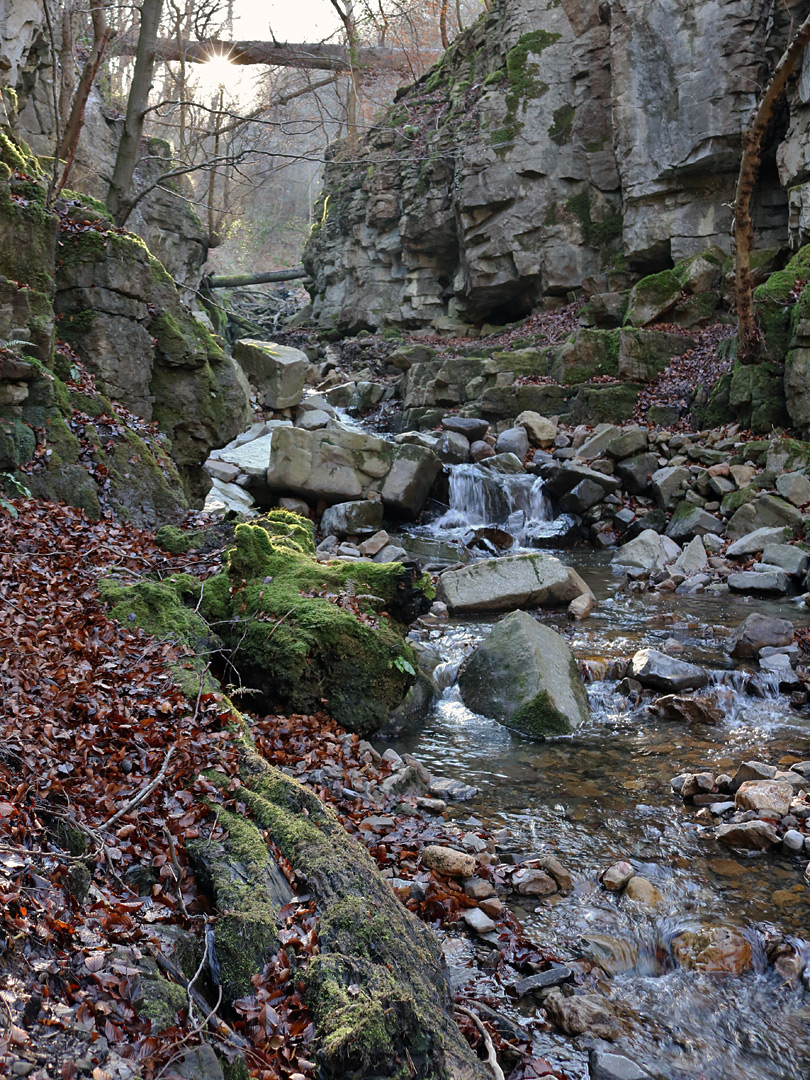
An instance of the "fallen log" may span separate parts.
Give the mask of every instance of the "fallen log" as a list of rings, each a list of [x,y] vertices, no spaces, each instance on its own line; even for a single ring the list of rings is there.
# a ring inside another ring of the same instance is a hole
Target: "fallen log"
[[[283,270],[252,274],[212,275],[206,278],[205,284],[212,289],[250,286],[305,278],[309,276],[303,266],[299,266]]]

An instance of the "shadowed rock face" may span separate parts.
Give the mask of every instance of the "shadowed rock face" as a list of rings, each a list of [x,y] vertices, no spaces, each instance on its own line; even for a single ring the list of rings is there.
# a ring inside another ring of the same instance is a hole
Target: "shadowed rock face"
[[[451,325],[456,318],[479,323],[520,317],[544,294],[562,295],[613,263],[612,284],[623,287],[620,252],[634,270],[659,270],[714,243],[729,250],[730,211],[742,129],[750,116],[765,60],[785,43],[785,13],[768,22],[773,5],[762,0],[726,2],[616,0],[610,5],[583,0],[506,0],[461,36],[436,68],[399,98],[350,163],[335,146],[305,261],[314,278],[314,308],[323,324],[353,327]],[[805,128],[810,124],[810,76],[803,76],[791,106],[790,122],[778,152],[779,177],[772,164],[763,169],[756,217],[761,247],[781,244],[788,238],[787,194],[806,174]],[[791,225],[800,241],[810,223],[810,184],[791,190]]]

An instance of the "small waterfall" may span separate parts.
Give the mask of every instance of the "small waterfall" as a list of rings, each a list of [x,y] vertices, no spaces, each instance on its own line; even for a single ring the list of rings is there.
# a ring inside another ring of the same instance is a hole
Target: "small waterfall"
[[[531,545],[533,537],[554,534],[553,515],[549,501],[543,492],[543,480],[524,473],[512,474],[497,473],[475,464],[462,464],[449,467],[449,509],[432,523],[431,531],[449,538],[457,538],[470,529],[485,526],[496,526],[508,532],[518,545]]]

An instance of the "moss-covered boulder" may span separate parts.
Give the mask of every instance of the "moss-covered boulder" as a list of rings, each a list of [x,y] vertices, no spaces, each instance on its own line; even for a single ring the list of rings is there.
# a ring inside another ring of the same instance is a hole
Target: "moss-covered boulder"
[[[550,364],[549,373],[556,382],[565,385],[585,382],[597,376],[619,376],[619,332],[608,330],[579,330],[557,349]]]
[[[757,364],[744,365],[735,360],[729,385],[729,405],[732,415],[746,427],[758,434],[770,432],[772,428],[784,426],[789,422],[785,394],[785,382],[782,367],[767,360]]]
[[[206,581],[200,612],[231,649],[230,659],[245,684],[269,706],[281,705],[297,711],[313,711],[323,704],[346,729],[366,734],[381,727],[391,710],[400,704],[416,675],[416,663],[401,626],[430,605],[412,574],[400,565],[366,562],[321,564],[315,559],[311,522],[287,511],[274,511],[256,523],[237,525],[225,572]]]
[[[525,611],[514,611],[498,623],[471,656],[465,660],[459,672],[459,685],[463,701],[473,711],[489,716],[515,731],[534,738],[570,733],[588,719],[590,712],[586,693],[572,652],[562,637],[549,627],[538,622]]]
[[[673,309],[681,298],[683,285],[673,270],[667,270],[642,278],[631,291],[625,322],[633,326],[642,327],[654,322]]]

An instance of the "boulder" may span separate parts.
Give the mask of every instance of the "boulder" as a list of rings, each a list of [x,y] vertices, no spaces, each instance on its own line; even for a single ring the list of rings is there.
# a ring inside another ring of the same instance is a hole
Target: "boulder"
[[[752,613],[737,629],[732,640],[731,655],[742,660],[757,657],[761,649],[768,647],[780,648],[792,644],[795,635],[791,621],[763,615],[759,613]]]
[[[739,975],[751,969],[753,960],[752,947],[742,933],[735,929],[721,926],[705,926],[695,931],[685,931],[676,936],[671,943],[672,954],[679,966],[686,969],[704,972]]]
[[[666,531],[666,535],[677,541],[689,540],[696,536],[708,534],[720,535],[724,530],[724,524],[718,519],[701,507],[692,505],[684,499],[679,505],[672,518]]]
[[[553,445],[557,434],[557,424],[553,421],[536,412],[525,410],[518,415],[515,422],[517,426],[522,426],[525,430],[532,446],[546,448]]]
[[[766,546],[782,544],[786,536],[784,527],[763,527],[748,532],[732,543],[727,550],[726,555],[733,558],[746,558],[763,550]],[[729,523],[729,535],[731,535],[731,523]]]
[[[629,324],[636,327],[643,327],[653,322],[672,309],[681,298],[682,286],[674,271],[666,270],[643,278],[633,287],[630,296],[626,319]]]
[[[656,649],[646,648],[639,651],[633,656],[628,674],[644,686],[672,693],[676,693],[705,686],[708,681],[707,673],[698,666],[671,657]]]
[[[519,426],[508,429],[498,436],[495,447],[496,454],[514,454],[522,462],[529,450],[529,437],[524,427]]]
[[[364,535],[371,536],[379,531],[383,517],[383,505],[380,501],[358,500],[336,504],[326,509],[321,517],[321,531],[324,536],[331,535],[341,537],[352,535]]]
[[[647,450],[648,444],[648,433],[645,428],[633,427],[622,431],[607,443],[606,450],[608,456],[616,460],[621,460],[639,455]]]
[[[675,561],[675,566],[688,576],[704,569],[708,564],[707,554],[701,536],[695,536],[687,545],[681,554]]]
[[[792,576],[799,577],[806,575],[810,565],[810,557],[804,549],[794,545],[786,544],[769,544],[763,549],[762,562],[769,565],[779,567]]]
[[[575,575],[558,559],[544,552],[538,552],[476,562],[457,570],[446,571],[440,578],[440,591],[451,612],[455,614],[478,611],[505,611],[522,607],[554,607],[565,606],[582,593],[581,579]]]
[[[448,847],[437,845],[427,845],[422,852],[422,864],[428,868],[449,877],[471,877],[475,872],[476,862],[473,856]]]
[[[621,429],[613,424],[603,423],[597,425],[593,434],[584,441],[577,452],[577,456],[586,461],[590,461],[604,454],[608,446],[623,434]]]
[[[332,417],[330,413],[320,409],[312,409],[304,412],[296,422],[296,426],[308,430],[317,430],[326,427]]]
[[[718,827],[716,835],[719,842],[727,846],[745,850],[763,851],[767,850],[780,842],[780,837],[773,825],[760,819],[750,821],[725,824]]]
[[[274,431],[281,427],[293,428],[291,421],[271,421],[266,426],[270,427],[270,431],[257,438],[239,445],[228,447],[217,452],[218,459],[236,466],[240,472],[245,474],[258,482],[263,482],[269,466],[272,452],[272,436]]]
[[[442,427],[446,430],[461,434],[471,442],[482,440],[489,430],[489,422],[483,419],[470,417],[450,416],[444,416],[441,421]]]
[[[802,472],[790,472],[779,475],[776,480],[776,486],[779,493],[781,495],[796,507],[802,507],[810,503],[810,479]]]
[[[677,559],[681,553],[677,544],[651,529],[646,529],[622,546],[612,558],[613,565],[628,567],[635,567],[649,572],[655,568],[662,568]]]
[[[778,817],[782,817],[788,813],[793,796],[793,788],[791,784],[785,781],[775,780],[762,780],[758,779],[743,782],[738,789],[735,796],[735,805],[737,809],[761,812]]]
[[[602,485],[588,478],[580,481],[575,487],[560,498],[559,503],[559,509],[563,513],[582,515],[589,509],[605,499],[605,491]]]
[[[310,363],[305,353],[297,349],[269,342],[252,339],[243,339],[234,343],[233,354],[250,382],[255,387],[264,406],[275,410],[289,408],[301,402],[306,378]]]
[[[594,1037],[609,1040],[616,1039],[620,1030],[608,999],[596,994],[584,994],[566,997],[555,988],[544,1001],[544,1008],[549,1021],[570,1035],[587,1034]]]
[[[352,501],[378,493],[387,508],[403,516],[412,517],[419,513],[441,466],[439,458],[429,449],[419,446],[395,443],[347,429],[331,420],[326,429],[310,432],[297,428],[278,428],[272,433],[271,456],[266,475],[266,483],[272,490],[293,492],[314,499],[323,499],[330,503]]]
[[[618,461],[616,465],[616,474],[621,480],[627,492],[631,494],[642,494],[650,488],[651,478],[658,470],[658,457],[655,453],[647,452]]]
[[[472,443],[470,447],[470,457],[472,461],[476,463],[495,456],[495,449],[488,443],[481,440],[477,440]]]
[[[471,710],[497,720],[513,730],[534,737],[567,733],[579,727],[590,716],[587,696],[571,649],[562,637],[549,627],[538,622],[525,612],[516,610],[496,625],[475,651],[462,664],[458,678],[462,700]]]
[[[673,506],[685,483],[689,483],[692,479],[689,470],[681,466],[666,466],[655,471],[650,480],[656,502],[661,509],[668,509]]]
[[[462,464],[468,462],[470,458],[470,442],[462,433],[447,431],[437,440],[433,448],[437,455],[444,464]]]
[[[604,887],[610,891],[621,891],[635,875],[635,871],[632,865],[626,861],[620,861],[615,863],[604,872],[601,877],[601,881]]]
[[[729,790],[734,794],[746,781],[770,780],[775,778],[777,771],[776,767],[754,760],[740,764],[729,784]]]
[[[639,875],[634,875],[627,883],[625,889],[625,895],[630,899],[635,901],[645,907],[654,908],[662,901],[663,897],[659,890],[647,879]]]
[[[777,568],[760,571],[747,571],[730,574],[727,579],[728,588],[734,592],[758,594],[769,594],[784,595],[790,590],[790,582],[788,574]]]

